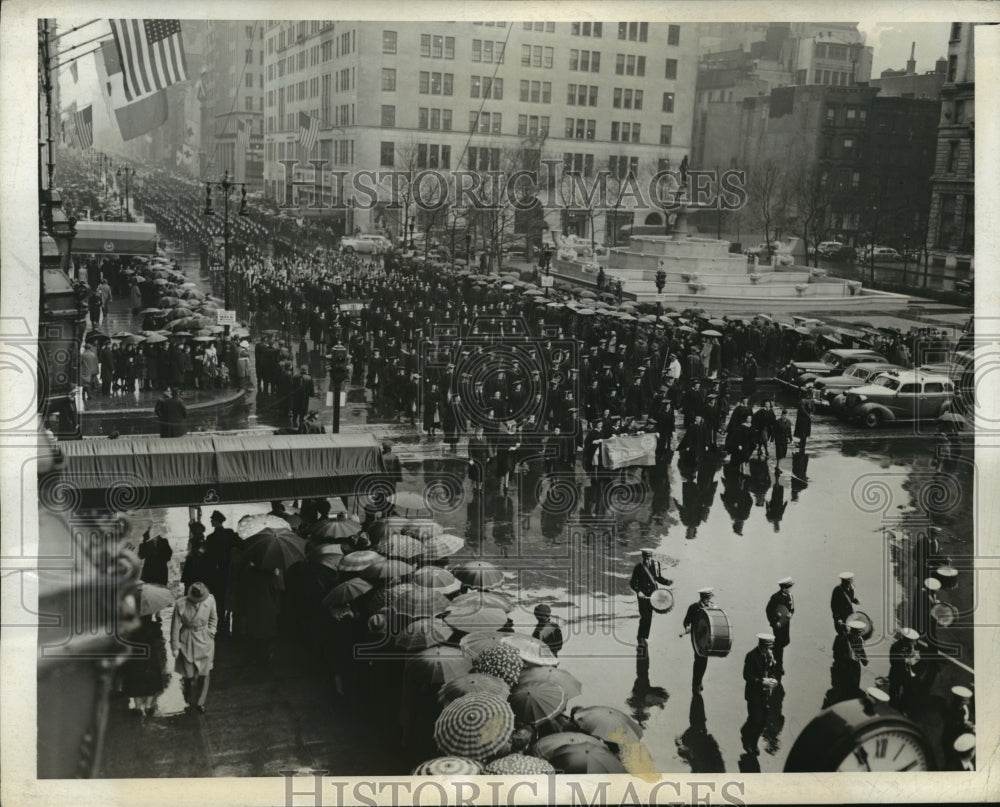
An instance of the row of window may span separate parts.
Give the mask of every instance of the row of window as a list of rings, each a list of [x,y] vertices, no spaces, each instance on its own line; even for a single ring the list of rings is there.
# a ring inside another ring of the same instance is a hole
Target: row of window
[[[427,34],[421,34],[420,41],[420,57],[442,59],[454,59],[455,53],[455,37],[449,37]],[[391,32],[393,35],[393,48],[391,53],[395,53],[395,32]],[[385,47],[385,39],[383,35],[383,44]],[[386,52],[384,46],[382,52]]]
[[[853,107],[840,107],[833,105],[828,105],[825,112],[826,116],[826,123],[832,125],[836,124],[838,111],[843,108],[844,114],[844,121],[848,124],[865,124],[867,119],[867,110]]]

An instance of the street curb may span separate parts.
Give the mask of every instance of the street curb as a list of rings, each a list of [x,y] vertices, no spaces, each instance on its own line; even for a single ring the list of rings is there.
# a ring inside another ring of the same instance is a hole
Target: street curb
[[[82,418],[95,417],[133,415],[152,415],[156,412],[154,407],[84,410],[81,414]],[[234,392],[226,397],[214,399],[210,401],[195,403],[186,406],[188,411],[197,411],[230,405],[247,396],[245,389]]]

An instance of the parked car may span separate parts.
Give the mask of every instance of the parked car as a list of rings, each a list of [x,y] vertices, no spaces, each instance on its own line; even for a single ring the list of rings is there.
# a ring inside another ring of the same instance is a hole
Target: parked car
[[[895,370],[903,370],[904,368],[882,361],[862,361],[847,367],[843,373],[816,379],[813,383],[813,400],[816,405],[823,408],[831,406],[833,398],[850,388],[873,382],[880,373]]]
[[[391,242],[383,236],[370,234],[361,234],[357,235],[345,236],[341,239],[340,246],[341,251],[350,254],[356,252],[370,254],[382,254],[389,251],[392,247]]]
[[[876,245],[865,249],[863,254],[866,261],[885,262],[901,262],[904,258],[896,249],[889,247]]]
[[[889,363],[885,357],[872,350],[866,349],[838,349],[827,350],[819,361],[800,362],[792,361],[778,371],[776,378],[784,386],[798,390],[806,384],[822,377],[838,374],[847,368],[860,362],[876,362]]]
[[[965,279],[956,281],[954,287],[955,291],[961,294],[970,295],[974,295],[974,278]]]
[[[951,409],[954,387],[948,376],[922,373],[918,370],[893,371],[880,373],[870,384],[851,388],[834,397],[833,407],[846,418],[870,428],[876,428],[886,422],[911,421],[934,422]]]

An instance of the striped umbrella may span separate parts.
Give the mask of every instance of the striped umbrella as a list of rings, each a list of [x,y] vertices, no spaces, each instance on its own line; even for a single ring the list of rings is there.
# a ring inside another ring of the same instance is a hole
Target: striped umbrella
[[[408,678],[432,684],[442,684],[469,673],[471,669],[471,662],[456,648],[436,646],[419,652],[407,660],[405,670]]]
[[[417,557],[423,553],[423,544],[418,540],[410,536],[401,534],[394,534],[380,548],[387,556],[407,561]]]
[[[361,523],[340,513],[337,518],[319,521],[312,525],[307,530],[309,537],[320,538],[328,540],[341,540],[355,536],[362,531]]]
[[[497,775],[531,775],[554,774],[557,770],[547,761],[536,757],[519,754],[511,754],[488,762],[484,769],[485,773]]]
[[[433,618],[420,618],[411,622],[400,630],[393,638],[393,642],[398,648],[408,651],[418,651],[445,644],[453,632],[442,620]]]
[[[373,588],[372,584],[360,578],[352,578],[335,586],[326,596],[323,601],[323,605],[329,608],[341,607],[366,594]]]
[[[508,700],[519,722],[535,725],[562,713],[567,703],[567,695],[560,687],[553,683],[540,682],[516,687],[509,696]]]
[[[482,589],[487,589],[498,585],[504,581],[504,574],[493,564],[487,561],[474,560],[464,563],[453,570],[454,575],[460,580],[468,585]]]
[[[518,682],[518,686],[547,682],[556,684],[566,693],[568,700],[582,693],[582,684],[571,674],[563,669],[554,667],[528,666],[523,671]]]
[[[461,582],[450,572],[445,569],[434,566],[424,566],[419,568],[414,572],[412,580],[417,585],[432,589],[446,595],[454,592],[461,588]]]
[[[515,725],[514,713],[507,701],[498,695],[485,692],[475,692],[458,698],[445,706],[435,724],[434,739],[442,753],[466,757],[477,760],[483,760],[495,755],[506,747],[512,736]]]
[[[422,775],[441,776],[477,775],[482,773],[482,766],[476,761],[461,757],[448,756],[436,758],[423,762],[414,769],[411,775],[418,776]]]
[[[576,707],[571,715],[576,725],[583,731],[604,740],[619,744],[641,740],[644,731],[635,720],[620,710],[605,706]]]
[[[462,696],[475,692],[489,692],[507,698],[510,693],[510,688],[505,681],[495,676],[482,673],[473,673],[455,679],[444,684],[439,691],[438,696],[439,703],[443,706]]]
[[[425,558],[429,560],[437,560],[450,557],[456,554],[464,548],[465,544],[463,539],[454,535],[444,533],[442,534],[430,537],[424,540],[422,553]]]
[[[460,649],[470,658],[474,660],[485,650],[490,647],[499,646],[501,643],[500,638],[502,634],[494,630],[483,630],[469,633],[463,636],[459,643]]]
[[[340,568],[341,571],[347,573],[359,573],[385,558],[380,554],[370,550],[361,550],[345,555],[345,559]]]

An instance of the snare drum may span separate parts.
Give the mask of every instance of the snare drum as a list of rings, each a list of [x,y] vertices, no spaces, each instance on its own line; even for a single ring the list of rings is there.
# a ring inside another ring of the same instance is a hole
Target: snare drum
[[[659,588],[650,597],[651,607],[656,613],[663,614],[668,613],[674,607],[674,599],[670,590],[663,588]]]
[[[959,615],[958,609],[950,603],[946,602],[938,602],[933,605],[930,611],[930,615],[935,621],[939,627],[946,628],[953,624],[957,619]]]
[[[694,619],[692,627],[692,642],[695,652],[701,656],[725,657],[729,654],[732,642],[731,631],[731,625],[727,615],[721,608],[713,607],[701,609]]]
[[[934,571],[934,575],[941,583],[941,589],[955,589],[958,585],[958,570],[950,566],[939,566]]]
[[[873,623],[869,616],[864,612],[860,611],[856,611],[851,614],[845,622],[856,621],[863,622],[866,626],[862,636],[863,640],[866,641],[872,637],[874,630]]]

